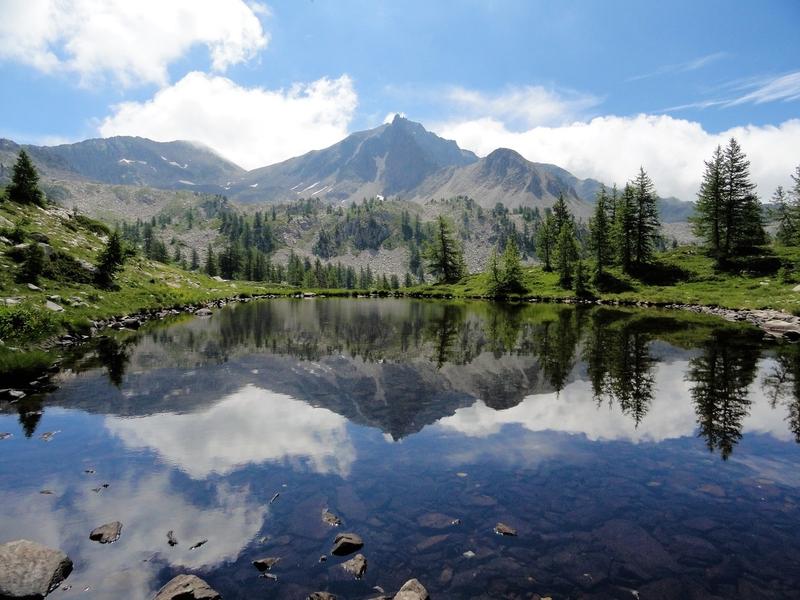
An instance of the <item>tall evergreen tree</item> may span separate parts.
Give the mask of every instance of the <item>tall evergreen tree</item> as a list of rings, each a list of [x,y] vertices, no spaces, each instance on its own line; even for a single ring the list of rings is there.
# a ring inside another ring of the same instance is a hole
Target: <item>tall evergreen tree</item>
[[[199,256],[197,250],[194,248],[192,248],[191,259],[190,269],[194,271],[196,271],[199,267]]]
[[[6,194],[11,201],[23,204],[30,204],[43,206],[45,202],[45,197],[38,184],[39,177],[36,169],[25,150],[21,150],[12,172],[12,179],[11,184],[7,187]]]
[[[604,270],[609,263],[610,259],[613,254],[613,249],[611,245],[611,239],[610,224],[608,219],[609,215],[609,199],[605,187],[601,185],[601,188],[597,195],[594,214],[589,224],[590,238],[590,245],[595,261],[595,269],[593,277],[595,281],[599,282],[603,276]]]
[[[440,282],[451,283],[458,281],[463,275],[465,270],[462,250],[454,236],[450,225],[444,216],[440,215],[437,220],[434,237],[427,249],[425,257],[427,261],[428,272]]]
[[[776,239],[779,244],[786,245],[794,245],[797,241],[797,233],[796,224],[792,212],[791,207],[787,201],[787,196],[782,186],[778,186],[773,194],[772,201],[774,205],[773,213],[778,225],[776,233]]]
[[[717,146],[710,161],[705,161],[705,168],[695,208],[695,214],[690,218],[694,234],[705,241],[712,256],[716,258],[720,257],[722,252],[725,206],[723,195],[723,165],[724,159],[721,146]]]
[[[635,194],[631,185],[627,184],[616,202],[615,215],[612,236],[617,255],[617,259],[624,272],[629,272],[634,258],[635,224]]]
[[[544,220],[540,221],[536,230],[536,250],[538,258],[543,262],[543,267],[545,271],[552,271],[552,259],[558,233],[556,229],[555,220],[551,212],[547,211]]]
[[[657,204],[657,195],[652,181],[642,167],[633,181],[632,186],[634,194],[634,229],[635,235],[634,262],[638,267],[651,262],[660,229],[660,222]]]
[[[98,258],[96,277],[98,284],[104,287],[110,287],[113,283],[114,277],[124,264],[125,256],[120,237],[119,231],[116,230],[111,233],[105,247],[101,252]]]
[[[578,250],[574,227],[571,220],[567,220],[562,226],[558,236],[555,251],[555,257],[556,267],[559,277],[559,284],[563,289],[571,289],[575,262],[578,260]]]
[[[213,277],[218,274],[217,263],[214,255],[212,246],[209,244],[207,251],[204,271],[209,277]]]

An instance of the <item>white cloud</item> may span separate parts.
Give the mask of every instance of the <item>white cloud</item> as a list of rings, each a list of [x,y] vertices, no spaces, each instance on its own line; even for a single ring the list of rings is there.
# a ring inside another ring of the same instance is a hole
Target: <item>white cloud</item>
[[[698,57],[682,63],[665,65],[651,72],[628,78],[627,81],[636,81],[657,76],[675,73],[680,73],[694,71],[702,68],[710,64],[728,56],[724,51],[714,53]]]
[[[510,87],[499,94],[489,94],[460,87],[455,87],[448,90],[445,95],[455,111],[461,112],[462,118],[478,118],[489,115],[504,122],[508,125],[529,127],[541,125],[556,125],[572,120],[600,102],[598,98],[590,95],[556,91],[540,86]]]
[[[407,117],[406,113],[399,111],[393,111],[388,113],[387,114],[383,121],[384,124],[388,124],[392,122],[396,116],[400,116],[402,119]]]
[[[800,119],[793,119],[776,126],[743,126],[716,133],[707,132],[700,123],[665,115],[606,116],[555,126],[535,126],[516,130],[501,116],[488,113],[480,118],[457,120],[436,125],[433,129],[445,138],[456,140],[460,146],[484,155],[499,147],[512,148],[530,160],[557,164],[581,178],[592,177],[609,184],[622,184],[633,176],[642,165],[652,177],[660,194],[690,200],[695,198],[703,168],[703,161],[708,159],[717,144],[724,145],[731,136],[736,137],[751,161],[751,171],[762,198],[769,198],[777,185],[786,185],[799,159],[796,149],[800,147]]]
[[[129,448],[150,448],[195,479],[203,479],[213,474],[228,474],[245,465],[269,461],[302,465],[317,473],[335,473],[346,477],[355,458],[355,451],[346,429],[346,419],[328,410],[314,407],[285,395],[270,392],[248,385],[203,412],[183,414],[164,414],[133,419],[108,416],[105,426]]]
[[[167,67],[197,45],[207,46],[213,70],[220,72],[234,64],[249,60],[268,44],[268,38],[256,13],[266,15],[263,5],[234,0],[138,0],[133,2],[126,0],[5,0],[0,7],[0,58],[26,64],[44,72],[67,70],[78,74],[84,84],[107,75],[127,86],[146,83],[167,84]]]
[[[764,81],[759,84],[750,92],[740,97],[726,103],[726,106],[730,106],[748,103],[762,104],[763,103],[777,101],[790,101],[800,99],[800,71],[798,71]]]
[[[137,135],[160,141],[183,139],[202,142],[245,168],[253,168],[280,161],[314,149],[324,148],[340,140],[348,134],[348,126],[357,105],[357,96],[351,79],[345,74],[337,79],[323,78],[307,84],[296,84],[286,90],[241,87],[229,79],[192,71],[173,85],[159,90],[151,99],[144,102],[126,102],[113,107],[113,113],[101,122],[99,129],[102,136]]]

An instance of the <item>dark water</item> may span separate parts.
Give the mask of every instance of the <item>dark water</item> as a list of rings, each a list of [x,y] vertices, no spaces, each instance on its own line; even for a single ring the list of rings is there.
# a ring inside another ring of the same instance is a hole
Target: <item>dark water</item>
[[[765,344],[758,332],[676,313],[535,305],[518,307],[395,300],[318,299],[255,302],[226,308],[209,319],[194,319],[108,338],[65,358],[54,392],[0,408],[0,431],[14,434],[0,443],[0,541],[25,537],[65,549],[75,561],[70,590],[54,592],[56,598],[147,598],[175,574],[192,571],[205,579],[226,598],[303,598],[313,590],[330,590],[342,598],[374,598],[376,585],[391,593],[412,576],[421,580],[434,598],[725,598],[800,598],[800,346]],[[360,582],[345,574],[337,557],[320,564],[338,530],[361,534],[369,568]],[[107,547],[88,540],[89,530],[112,519],[124,522],[121,540]],[[260,578],[250,561],[267,556],[282,558],[272,570],[278,581]],[[323,523],[319,515],[326,506],[345,521],[339,529]],[[492,531],[498,521],[518,529],[518,537],[502,537]],[[166,544],[169,529],[180,540],[176,547]]]

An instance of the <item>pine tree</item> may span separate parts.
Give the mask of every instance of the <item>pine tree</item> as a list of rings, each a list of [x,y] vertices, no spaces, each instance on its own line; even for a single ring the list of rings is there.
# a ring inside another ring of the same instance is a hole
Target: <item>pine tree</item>
[[[657,195],[652,181],[641,166],[639,173],[633,181],[632,185],[634,196],[634,224],[635,240],[633,261],[636,265],[640,267],[651,262],[656,242],[660,229],[660,223],[657,204]]]
[[[216,276],[218,272],[217,267],[217,263],[214,255],[212,246],[208,245],[204,271],[210,277]]]
[[[502,262],[499,258],[494,248],[489,261],[488,269],[491,282],[490,285],[493,295],[502,295],[524,291],[522,266],[520,253],[514,236],[510,236],[502,256]]]
[[[113,283],[114,277],[124,264],[125,256],[120,238],[119,231],[115,230],[109,237],[105,247],[98,258],[96,277],[98,284],[103,287],[110,287]]]
[[[615,210],[615,218],[613,226],[613,238],[614,246],[617,252],[617,259],[624,272],[630,272],[634,255],[635,227],[635,202],[634,189],[627,183],[622,193],[618,198]]]
[[[190,268],[192,271],[196,271],[199,267],[199,256],[197,251],[194,247],[192,250],[191,257],[191,263]]]
[[[539,223],[536,231],[536,250],[538,258],[544,263],[544,270],[548,272],[552,270],[552,258],[558,232],[555,227],[555,221],[552,213],[548,211],[545,216],[545,219]]]
[[[694,234],[705,241],[712,256],[716,258],[721,257],[724,222],[725,203],[723,197],[723,155],[721,146],[717,146],[711,160],[705,162],[705,169],[695,208],[695,213],[691,219]]]
[[[45,204],[45,197],[38,185],[39,177],[36,169],[25,150],[21,150],[12,172],[12,179],[11,184],[7,187],[6,194],[11,201],[23,204],[30,204],[42,206]]]
[[[566,204],[563,194],[559,193],[558,199],[553,206],[552,210],[555,226],[555,231],[560,232],[563,225],[569,221],[573,221],[572,216]]]
[[[572,282],[574,265],[578,257],[578,249],[573,225],[571,220],[565,222],[559,233],[555,250],[555,257],[556,267],[559,277],[559,285],[565,289],[570,289]]]
[[[38,284],[39,276],[43,273],[45,256],[41,246],[37,242],[33,242],[28,245],[24,252],[24,260],[19,277],[22,282],[34,284]]]
[[[796,243],[797,239],[797,231],[796,226],[790,206],[787,202],[786,194],[782,186],[778,186],[773,194],[772,201],[775,206],[773,210],[775,219],[778,223],[778,227],[776,233],[776,239],[779,244],[786,245],[792,245]]]
[[[411,287],[413,284],[412,277],[410,272],[406,272],[404,280],[403,287]]]
[[[601,185],[601,188],[597,195],[594,214],[589,224],[590,238],[590,244],[595,260],[595,268],[593,279],[597,282],[602,280],[605,268],[609,264],[613,251],[611,244],[610,227],[608,219],[608,210],[609,199],[605,187]]]
[[[440,215],[437,220],[435,235],[425,254],[428,272],[440,282],[451,283],[457,282],[463,275],[465,270],[462,251],[453,234],[452,229],[445,217]]]
[[[575,295],[579,298],[586,298],[591,295],[588,290],[584,268],[583,261],[578,259],[575,266],[574,287]]]

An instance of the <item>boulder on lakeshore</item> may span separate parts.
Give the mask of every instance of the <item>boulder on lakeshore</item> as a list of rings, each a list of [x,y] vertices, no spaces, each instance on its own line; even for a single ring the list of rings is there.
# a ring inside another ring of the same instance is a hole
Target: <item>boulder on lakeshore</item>
[[[72,572],[73,564],[71,560],[64,552],[27,540],[17,540],[0,545],[0,598],[44,598],[62,582]]]
[[[352,533],[342,533],[335,536],[334,545],[331,551],[331,555],[344,556],[354,553],[362,548],[364,544],[362,538],[356,534]]]
[[[105,544],[112,543],[118,540],[121,534],[122,527],[122,523],[118,521],[114,521],[100,526],[94,529],[89,536],[90,540]]]
[[[194,312],[195,315],[201,317],[207,317],[212,315],[212,311],[210,309],[206,308],[200,308]]]
[[[218,600],[222,597],[203,580],[194,575],[186,574],[181,574],[172,579],[159,590],[154,599],[155,600]]]
[[[394,600],[429,600],[429,595],[425,587],[416,579],[411,579],[405,583],[394,597]]]

